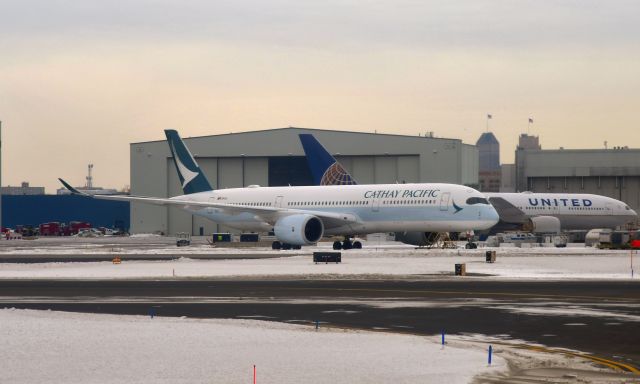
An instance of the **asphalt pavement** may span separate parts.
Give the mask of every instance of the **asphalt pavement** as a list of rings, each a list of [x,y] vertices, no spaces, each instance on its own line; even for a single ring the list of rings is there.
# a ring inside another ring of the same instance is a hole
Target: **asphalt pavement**
[[[443,330],[448,334],[477,334],[522,340],[526,343],[540,343],[550,347],[569,348],[640,367],[640,289],[634,281],[507,281],[438,279],[434,280],[234,280],[116,280],[97,281],[59,280],[0,280],[0,306],[9,307],[100,313],[148,315],[152,312],[157,316],[184,316],[196,318],[248,318],[313,325],[317,322],[322,326],[333,326],[438,336]]]

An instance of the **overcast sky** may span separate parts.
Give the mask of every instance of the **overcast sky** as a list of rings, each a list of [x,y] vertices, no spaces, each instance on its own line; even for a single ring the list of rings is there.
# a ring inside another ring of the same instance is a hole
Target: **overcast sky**
[[[511,163],[518,134],[526,132],[528,117],[535,119],[530,133],[540,135],[543,148],[596,148],[621,145],[640,148],[640,1],[515,1],[361,1],[149,1],[54,1],[0,1],[0,118],[3,124],[2,185],[15,185],[25,180],[54,192],[57,177],[66,177],[74,185],[83,185],[87,163],[95,163],[94,180],[99,186],[120,188],[129,183],[129,143],[163,139],[163,129],[176,128],[184,137],[291,126],[418,135],[431,130],[439,137],[459,138],[472,145],[484,130],[487,112],[494,116],[489,125],[501,143],[501,161]]]

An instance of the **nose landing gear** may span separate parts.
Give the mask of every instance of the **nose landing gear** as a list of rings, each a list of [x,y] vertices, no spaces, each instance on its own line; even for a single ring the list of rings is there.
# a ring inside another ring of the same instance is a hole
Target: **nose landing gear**
[[[345,240],[342,242],[338,241],[334,241],[333,245],[333,249],[336,250],[340,250],[340,249],[344,250],[355,249],[362,249],[362,244],[361,242],[356,240],[352,242],[348,237],[345,237]]]

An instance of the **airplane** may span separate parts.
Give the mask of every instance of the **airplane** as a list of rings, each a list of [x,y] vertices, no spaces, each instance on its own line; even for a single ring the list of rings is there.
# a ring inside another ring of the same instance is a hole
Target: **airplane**
[[[582,229],[587,230],[598,228],[615,228],[637,220],[637,213],[623,202],[609,197],[591,194],[555,193],[538,193],[525,192],[521,193],[485,193],[484,195],[496,209],[500,217],[499,223],[491,229],[491,233],[507,230],[524,230],[536,233],[558,233],[562,230]],[[315,183],[319,185],[357,185],[356,181],[322,145],[312,134],[300,134],[299,136]],[[421,246],[430,245],[436,237],[434,232],[423,232],[404,231],[395,233],[396,240],[409,244]]]
[[[271,245],[275,249],[287,249],[317,243],[325,235],[348,235],[400,231],[458,231],[489,228],[499,221],[497,213],[484,196],[472,188],[453,184],[431,183],[371,185],[262,187],[253,185],[244,188],[214,189],[175,130],[164,130],[184,194],[169,198],[113,195],[102,195],[90,196],[79,191],[60,178],[61,183],[74,194],[100,199],[136,202],[181,207],[191,213],[238,230],[261,232],[273,231],[277,240]],[[347,243],[348,247],[359,245]]]
[[[562,230],[587,230],[605,228],[614,229],[636,221],[638,217],[636,212],[623,202],[606,196],[591,194],[559,193],[543,193],[523,192],[519,193],[484,193],[499,213],[501,222],[495,227],[505,229],[521,227],[534,233],[558,233]]]

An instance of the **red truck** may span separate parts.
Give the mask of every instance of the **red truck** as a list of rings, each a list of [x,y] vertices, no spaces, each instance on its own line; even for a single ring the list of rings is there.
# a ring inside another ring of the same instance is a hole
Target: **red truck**
[[[40,236],[59,236],[62,234],[61,230],[61,226],[59,222],[52,222],[48,223],[44,223],[39,225],[39,232]]]
[[[82,229],[89,229],[92,227],[90,223],[86,222],[71,221],[68,226],[67,228],[68,228],[69,235],[73,235],[78,234],[78,232]]]

